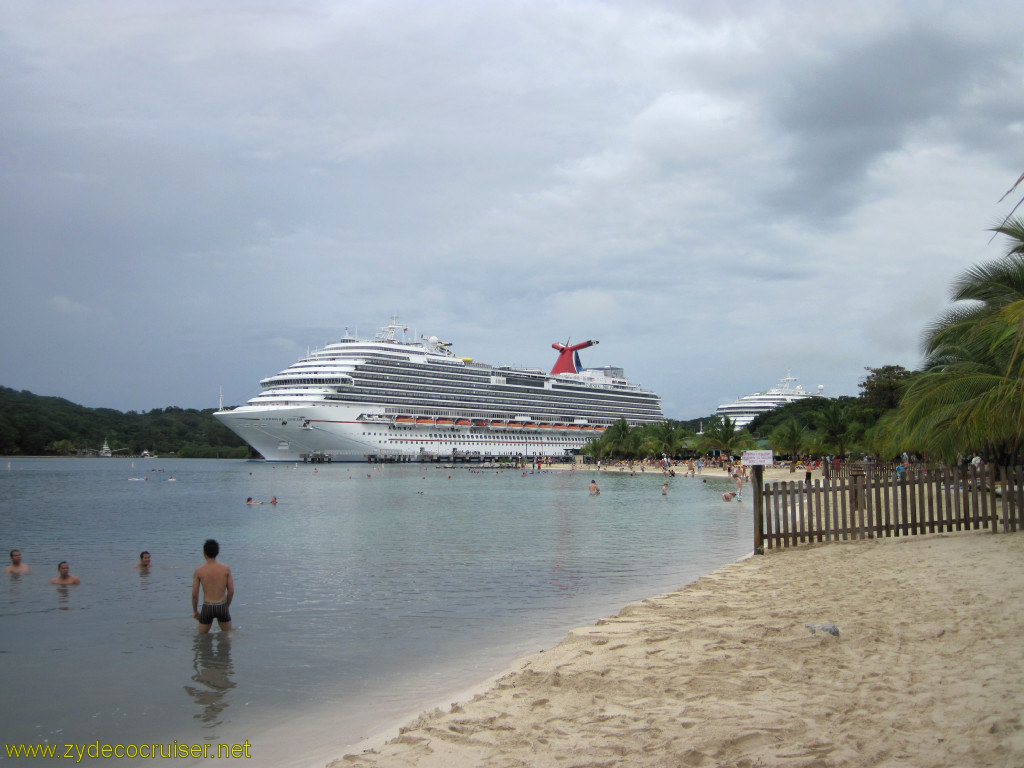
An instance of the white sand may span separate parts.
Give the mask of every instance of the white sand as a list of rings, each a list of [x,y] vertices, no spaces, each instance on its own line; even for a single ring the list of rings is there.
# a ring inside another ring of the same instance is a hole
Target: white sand
[[[1024,752],[1024,534],[968,533],[942,536],[836,543],[775,551],[730,565],[676,592],[627,606],[620,615],[574,631],[554,649],[528,658],[472,701],[423,714],[390,742],[340,757],[331,766],[503,767],[674,766],[1023,766]],[[840,636],[807,629],[808,624],[835,623]]]

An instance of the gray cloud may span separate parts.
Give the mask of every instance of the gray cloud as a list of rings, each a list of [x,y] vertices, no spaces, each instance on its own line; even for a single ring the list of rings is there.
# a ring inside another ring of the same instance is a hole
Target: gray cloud
[[[806,383],[853,395],[865,365],[917,364],[920,329],[944,307],[948,282],[964,267],[1000,252],[983,230],[1005,211],[993,203],[1023,168],[1020,81],[1024,62],[1014,35],[1023,13],[1010,4],[937,12],[933,4],[591,3],[366,3],[96,4],[82,7],[0,3],[0,267],[0,384],[117,409],[213,405],[221,385],[228,403],[253,395],[260,379],[349,328],[368,334],[397,310],[415,329],[452,339],[461,353],[491,362],[548,366],[554,340],[600,338],[585,363],[623,365],[631,377],[662,393],[669,416],[696,418],[728,399],[769,385],[791,368]]]

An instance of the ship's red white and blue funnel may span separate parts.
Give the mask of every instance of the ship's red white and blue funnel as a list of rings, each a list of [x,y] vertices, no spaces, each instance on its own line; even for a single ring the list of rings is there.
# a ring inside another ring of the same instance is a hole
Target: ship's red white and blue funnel
[[[556,342],[552,344],[552,348],[558,350],[560,354],[551,371],[551,375],[562,373],[579,373],[582,368],[578,354],[578,350],[598,344],[597,340],[590,340],[573,345],[565,344]]]

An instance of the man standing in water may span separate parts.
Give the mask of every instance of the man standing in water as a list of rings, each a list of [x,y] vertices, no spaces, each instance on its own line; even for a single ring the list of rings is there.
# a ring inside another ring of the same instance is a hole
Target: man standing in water
[[[30,573],[28,565],[22,562],[22,556],[20,551],[16,549],[10,550],[10,556],[11,564],[6,567],[4,572],[10,574],[15,574],[17,575]]]
[[[80,579],[76,576],[69,573],[69,565],[67,561],[61,561],[57,567],[59,576],[51,580],[50,584],[63,585],[81,585]]]
[[[234,590],[233,580],[230,568],[216,560],[219,550],[219,544],[213,538],[204,541],[203,550],[206,560],[205,564],[196,569],[193,576],[192,597],[192,605],[194,617],[199,623],[198,629],[200,634],[207,634],[212,626],[213,620],[217,619],[221,631],[229,631],[231,627],[231,618],[229,612],[229,606],[233,598]],[[203,593],[203,603],[201,612],[197,605],[201,585]]]

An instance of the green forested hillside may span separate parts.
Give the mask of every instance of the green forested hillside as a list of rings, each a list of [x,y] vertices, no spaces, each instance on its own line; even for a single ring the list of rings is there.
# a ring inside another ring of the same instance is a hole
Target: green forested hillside
[[[243,458],[249,456],[249,449],[241,440],[212,417],[213,409],[196,410],[171,407],[140,413],[133,411],[125,413],[112,409],[83,407],[62,398],[41,396],[0,386],[0,455],[69,455],[98,450],[105,440],[118,455],[137,455],[146,450],[161,455],[173,454],[182,457],[220,457]]]

